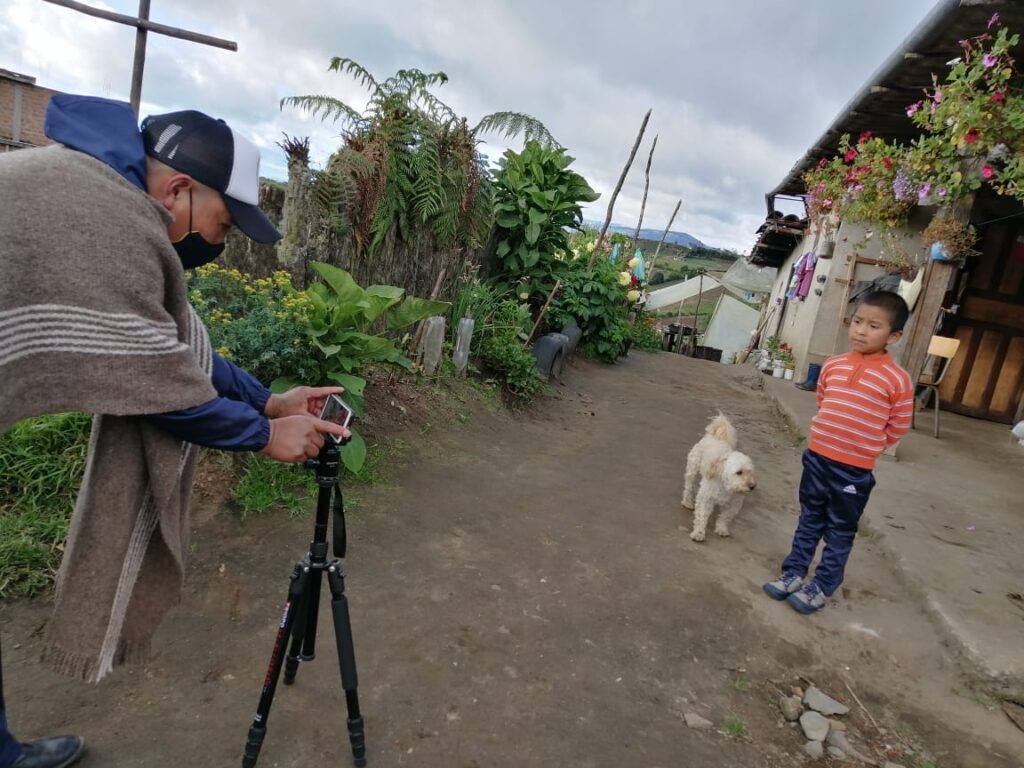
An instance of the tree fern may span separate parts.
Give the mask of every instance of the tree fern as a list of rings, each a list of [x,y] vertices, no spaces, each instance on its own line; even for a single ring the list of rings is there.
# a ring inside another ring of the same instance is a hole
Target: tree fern
[[[345,145],[314,178],[315,198],[339,228],[352,233],[359,254],[372,256],[392,234],[409,243],[421,233],[429,234],[439,248],[478,248],[488,235],[493,219],[493,186],[486,159],[476,151],[480,134],[493,133],[507,139],[521,137],[552,147],[559,146],[543,124],[528,115],[503,111],[486,116],[473,128],[431,91],[449,82],[444,72],[425,73],[417,69],[402,69],[382,82],[352,59],[333,57],[328,69],[351,77],[370,92],[365,108],[361,112],[333,97],[322,95],[293,96],[281,100],[281,105],[297,108],[324,120],[341,123],[345,129]]]

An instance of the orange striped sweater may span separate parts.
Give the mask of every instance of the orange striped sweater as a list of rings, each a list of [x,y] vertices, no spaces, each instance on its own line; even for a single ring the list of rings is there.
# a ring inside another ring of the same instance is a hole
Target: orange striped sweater
[[[817,392],[819,410],[811,424],[808,449],[831,460],[865,469],[873,469],[877,458],[887,447],[899,441],[910,429],[913,410],[914,392],[909,375],[886,351],[868,356],[853,351],[827,359],[820,373]]]

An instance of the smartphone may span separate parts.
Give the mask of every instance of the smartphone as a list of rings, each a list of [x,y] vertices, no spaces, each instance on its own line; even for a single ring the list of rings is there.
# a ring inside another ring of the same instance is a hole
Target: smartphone
[[[323,420],[345,427],[349,426],[354,415],[352,410],[337,394],[333,394],[328,397],[326,401],[320,417]],[[337,444],[341,442],[342,438],[338,436],[329,434],[323,436],[334,440]]]

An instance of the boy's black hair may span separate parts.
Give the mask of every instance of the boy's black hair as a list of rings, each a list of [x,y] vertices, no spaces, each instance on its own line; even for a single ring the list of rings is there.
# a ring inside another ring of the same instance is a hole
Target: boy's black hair
[[[904,299],[896,293],[889,291],[878,290],[867,293],[858,299],[857,306],[865,305],[880,308],[886,311],[889,317],[892,332],[903,331],[909,317],[910,311]]]

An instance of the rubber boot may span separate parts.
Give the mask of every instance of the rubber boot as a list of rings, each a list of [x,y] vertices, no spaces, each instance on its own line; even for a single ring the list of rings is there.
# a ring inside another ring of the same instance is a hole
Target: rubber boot
[[[807,376],[805,380],[796,384],[797,387],[803,390],[814,391],[816,390],[821,369],[821,364],[817,364],[811,363],[808,368]]]

